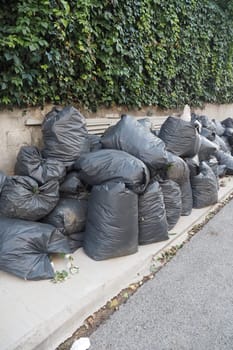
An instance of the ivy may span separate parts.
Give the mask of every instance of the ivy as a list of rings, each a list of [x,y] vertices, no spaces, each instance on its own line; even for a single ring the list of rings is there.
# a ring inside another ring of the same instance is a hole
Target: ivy
[[[0,65],[1,69],[0,92],[0,107],[8,107],[43,106],[46,102],[63,103],[73,103],[94,110],[101,106],[124,105],[130,107],[157,105],[164,108],[178,107],[184,104],[199,105],[205,102],[227,103],[233,101],[233,29],[232,22],[233,8],[232,1],[208,0],[133,0],[78,0],[2,0],[0,16]]]

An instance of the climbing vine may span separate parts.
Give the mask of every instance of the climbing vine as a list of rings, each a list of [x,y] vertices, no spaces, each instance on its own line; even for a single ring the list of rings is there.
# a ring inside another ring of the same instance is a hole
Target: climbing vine
[[[8,107],[43,106],[46,102],[63,103],[73,103],[94,110],[101,106],[125,105],[131,107],[157,105],[164,108],[177,107],[184,104],[199,105],[205,102],[227,103],[233,101],[233,33],[232,18],[233,12],[232,1],[194,0],[85,0],[2,0],[0,15],[0,65],[1,69],[0,90],[0,107]]]

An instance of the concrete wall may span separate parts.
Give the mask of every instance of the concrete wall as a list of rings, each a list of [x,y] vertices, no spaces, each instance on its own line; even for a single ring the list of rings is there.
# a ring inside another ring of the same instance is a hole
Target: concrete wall
[[[42,147],[41,123],[45,115],[52,107],[52,105],[46,105],[44,109],[34,108],[23,110],[16,109],[12,111],[6,110],[0,112],[0,149],[1,153],[0,162],[0,169],[8,174],[13,174],[16,157],[19,150],[22,145],[35,145],[39,147]],[[91,113],[90,111],[82,110],[81,111],[86,118],[99,118],[103,117],[108,118],[117,118],[123,113],[127,113],[131,115],[140,116],[158,116],[175,114],[179,114],[181,110],[161,110],[157,108],[153,108],[149,107],[138,110],[128,110],[118,107],[110,110],[106,109],[102,109],[95,113]],[[225,105],[220,105],[208,104],[202,109],[195,109],[193,111],[199,114],[205,114],[211,118],[215,118],[220,120],[233,115],[233,104]]]
[[[40,147],[42,140],[41,133],[41,129],[40,125],[36,126],[26,126],[25,124],[28,119],[33,118],[34,122],[38,121],[42,121],[46,112],[51,109],[51,106],[47,106],[42,112],[40,109],[16,110],[16,109],[12,111],[6,110],[0,112],[0,169],[8,174],[12,174],[14,169],[15,162],[18,151],[22,145],[36,145]]]
[[[224,104],[220,105],[214,104],[206,104],[204,108],[202,109],[198,108],[194,109],[194,112],[201,115],[202,114],[207,116],[212,119],[222,120],[228,117],[233,117],[233,104]]]

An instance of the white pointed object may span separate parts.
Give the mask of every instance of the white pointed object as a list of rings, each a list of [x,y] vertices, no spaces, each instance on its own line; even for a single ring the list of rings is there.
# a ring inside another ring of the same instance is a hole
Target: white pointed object
[[[90,345],[90,341],[89,338],[85,337],[82,337],[80,338],[74,342],[71,348],[69,349],[72,350],[85,350],[89,349]]]
[[[180,117],[181,119],[187,121],[187,122],[191,122],[191,110],[189,105],[185,105],[183,112]]]
[[[200,163],[198,155],[196,155],[192,158],[195,163],[196,163],[199,167]]]

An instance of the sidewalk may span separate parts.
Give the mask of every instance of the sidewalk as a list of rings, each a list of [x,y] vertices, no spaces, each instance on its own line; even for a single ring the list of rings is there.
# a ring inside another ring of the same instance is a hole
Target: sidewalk
[[[194,225],[203,221],[208,213],[218,205],[202,209],[194,210],[190,216],[181,218],[171,233],[177,233],[167,241],[139,247],[138,253],[129,256],[98,262],[92,260],[85,255],[80,248],[74,255],[74,264],[79,267],[79,273],[62,283],[54,284],[47,280],[34,282],[25,281],[0,271],[0,313],[1,317],[0,328],[0,350],[53,350],[76,330],[88,316],[97,310],[120,291],[131,283],[141,280],[144,275],[149,274],[152,256],[173,245],[178,244],[187,238],[187,231]],[[223,180],[227,184],[219,189],[219,201],[223,200],[233,192],[233,177],[228,177]],[[66,261],[60,258],[55,261],[56,269],[60,270],[66,267]]]

